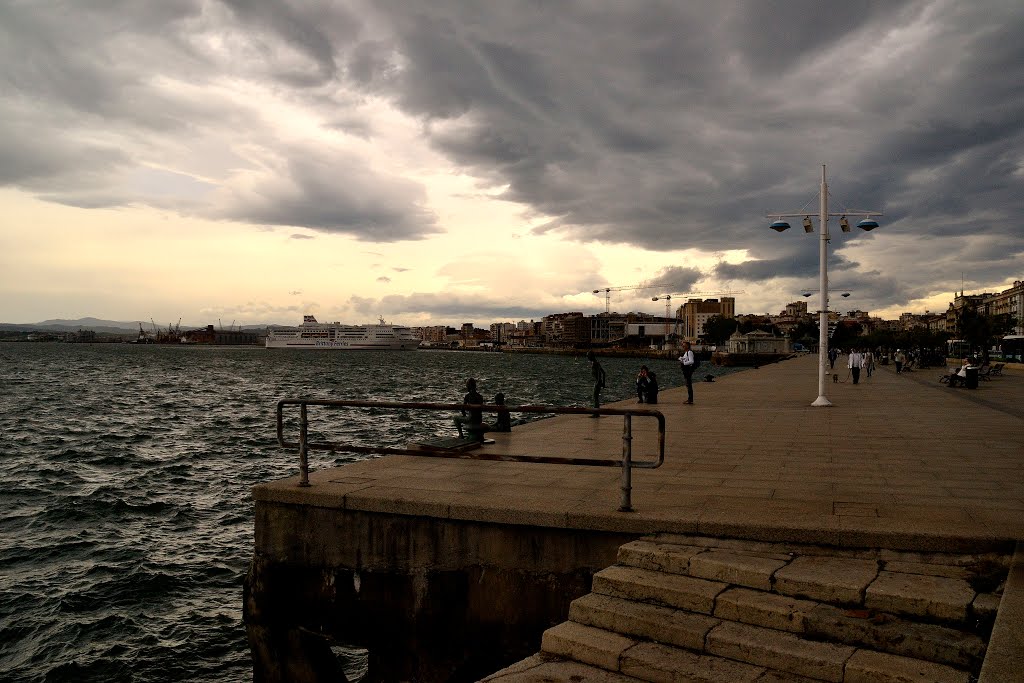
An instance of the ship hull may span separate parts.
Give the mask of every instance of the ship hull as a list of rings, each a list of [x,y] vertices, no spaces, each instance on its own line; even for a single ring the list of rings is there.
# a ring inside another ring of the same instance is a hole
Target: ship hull
[[[273,329],[269,331],[265,344],[267,349],[321,350],[326,351],[369,351],[374,350],[395,351],[412,350],[418,348],[420,340],[412,330],[406,327],[387,324],[382,319],[378,325],[343,325],[339,323],[319,323],[314,316],[307,315],[301,325],[294,327]]]

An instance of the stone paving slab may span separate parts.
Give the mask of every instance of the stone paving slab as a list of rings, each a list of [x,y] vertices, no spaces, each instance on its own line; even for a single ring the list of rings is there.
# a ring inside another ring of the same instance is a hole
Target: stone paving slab
[[[563,657],[614,672],[619,671],[619,661],[623,652],[636,645],[636,641],[612,632],[568,621],[557,625],[545,631],[542,637],[542,652]]]
[[[816,357],[805,356],[696,385],[696,405],[683,405],[680,389],[665,390],[657,407],[666,417],[666,460],[661,469],[633,471],[633,513],[618,513],[620,476],[618,469],[396,456],[356,462],[340,468],[319,469],[318,453],[312,454],[311,488],[297,488],[297,476],[253,488],[256,499],[395,514],[411,514],[486,521],[643,532],[677,531],[837,545],[951,551],[1009,547],[1024,534],[1024,375],[1010,375],[984,383],[976,390],[950,390],[937,383],[932,370],[899,376],[884,366],[867,382],[828,384],[832,408],[810,407],[817,392]],[[622,419],[561,416],[516,427],[479,451],[495,454],[535,454],[620,459],[622,444]],[[649,420],[635,419],[634,457],[639,460],[652,457],[658,445]],[[971,438],[963,438],[962,424],[971,424]],[[627,401],[609,407],[635,408]]]
[[[878,561],[827,557],[801,557],[796,558],[785,567],[775,573],[775,589],[782,594],[798,597],[805,597],[831,603],[862,604],[865,590],[878,576]]]
[[[728,658],[822,680],[838,682],[843,681],[845,663],[855,651],[853,647],[803,640],[792,634],[734,622],[724,622],[708,633],[706,649],[709,653]]]
[[[765,672],[764,668],[707,655],[701,655],[655,643],[644,642],[624,652],[622,659],[622,672],[640,679],[657,683],[754,683],[761,680]]]
[[[482,682],[501,683],[580,683],[584,681],[596,683],[639,683],[639,679],[634,678],[577,662],[551,656],[540,654],[524,660],[483,679]]]
[[[709,615],[714,611],[715,597],[726,588],[726,584],[686,576],[662,573],[643,569],[614,565],[594,574],[592,592],[632,600],[659,603],[668,606]]]
[[[813,601],[805,600],[743,588],[732,588],[717,596],[714,615],[724,620],[741,622],[787,632],[801,633],[805,631],[805,618],[819,604]]]
[[[846,666],[844,683],[969,683],[970,677],[967,673],[939,664],[865,650],[858,650],[850,659]]]
[[[640,637],[659,642],[698,651],[703,649],[706,634],[719,623],[719,619],[663,606],[641,603],[614,597],[591,593],[576,600],[570,605],[569,620],[589,626],[611,630],[630,636]]]
[[[934,576],[904,574],[882,571],[866,590],[864,602],[866,607],[893,613],[923,616],[954,623],[966,621],[970,607],[977,594],[965,580]]]

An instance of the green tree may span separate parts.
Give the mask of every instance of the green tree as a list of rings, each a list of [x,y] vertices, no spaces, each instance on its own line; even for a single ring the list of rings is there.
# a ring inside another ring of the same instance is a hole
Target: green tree
[[[732,318],[726,318],[720,315],[716,315],[709,318],[704,324],[703,338],[707,343],[715,345],[723,344],[736,330],[738,325],[736,320]]]

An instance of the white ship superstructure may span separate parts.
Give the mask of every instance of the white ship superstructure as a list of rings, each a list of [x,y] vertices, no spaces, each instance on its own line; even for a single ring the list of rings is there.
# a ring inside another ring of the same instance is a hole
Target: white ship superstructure
[[[416,349],[421,341],[410,328],[386,323],[382,317],[376,325],[344,325],[338,322],[330,323],[319,323],[313,315],[305,315],[302,324],[296,327],[275,328],[269,331],[266,341],[266,348],[318,349],[331,350],[405,350]]]

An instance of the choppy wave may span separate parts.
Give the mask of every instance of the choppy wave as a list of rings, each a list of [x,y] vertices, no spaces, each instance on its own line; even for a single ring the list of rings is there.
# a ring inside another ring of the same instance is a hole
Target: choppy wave
[[[510,404],[585,405],[589,397],[590,371],[584,358],[438,352],[400,353],[282,353],[260,349],[0,343],[0,457],[5,475],[0,505],[0,681],[249,681],[252,673],[242,616],[242,582],[252,554],[253,507],[249,491],[254,484],[296,474],[297,457],[276,447],[275,410],[279,398],[308,397],[427,402],[460,402],[466,377],[475,376],[486,398],[501,390]],[[441,415],[363,410],[329,417],[316,424],[317,438],[340,435],[367,443],[395,445],[429,434],[452,434],[451,419]],[[631,396],[637,361],[610,359],[604,362],[610,378],[607,400]],[[679,383],[674,363],[654,361],[663,387]],[[315,454],[319,468],[352,460],[352,456]]]

